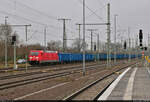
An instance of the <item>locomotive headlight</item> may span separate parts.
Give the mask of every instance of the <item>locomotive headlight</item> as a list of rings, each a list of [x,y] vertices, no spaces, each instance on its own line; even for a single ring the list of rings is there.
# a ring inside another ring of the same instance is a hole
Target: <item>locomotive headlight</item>
[[[37,61],[39,58],[40,57],[36,57]]]
[[[31,59],[32,59],[32,57],[28,57]]]

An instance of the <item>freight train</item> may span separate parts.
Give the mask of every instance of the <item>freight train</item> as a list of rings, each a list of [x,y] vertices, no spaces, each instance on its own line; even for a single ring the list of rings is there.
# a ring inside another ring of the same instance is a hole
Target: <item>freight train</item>
[[[29,54],[28,59],[29,64],[34,65],[38,64],[51,63],[65,63],[63,62],[67,63],[74,62],[79,62],[83,60],[83,54],[81,53],[59,53],[56,51],[52,51],[36,50],[31,50]],[[101,54],[85,54],[85,60],[88,61],[94,61],[99,59],[100,60],[106,60],[107,58],[107,54],[103,53],[99,53]],[[129,58],[129,55],[127,54],[117,54],[116,57],[116,59],[125,59]],[[141,55],[138,55],[138,56],[134,54],[131,54],[131,57],[132,59],[137,57],[141,57]],[[114,55],[112,54],[110,55],[111,59],[114,59]]]

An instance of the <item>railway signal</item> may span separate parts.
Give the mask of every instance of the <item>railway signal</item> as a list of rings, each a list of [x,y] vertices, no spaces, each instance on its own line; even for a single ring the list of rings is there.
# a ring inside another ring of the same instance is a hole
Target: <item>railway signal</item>
[[[144,46],[143,45],[142,43],[143,35],[141,28],[139,31],[139,35],[140,47]]]
[[[14,35],[13,34],[11,43],[14,47],[14,69],[18,68],[16,66],[16,35]]]
[[[14,45],[16,41],[16,36],[14,36],[16,35],[12,36],[12,40],[11,44]]]
[[[94,51],[96,51],[96,43],[94,46]]]
[[[142,47],[141,49],[146,51],[147,49],[147,47]]]
[[[28,24],[28,25],[11,25],[12,27],[25,27],[25,34],[26,34],[26,44],[25,45],[26,45],[26,50],[27,50],[27,35],[28,35],[28,27],[31,26],[31,24]],[[27,71],[27,68],[28,66],[27,66],[27,51],[26,52],[25,58],[26,58],[26,71]],[[7,62],[7,59],[6,59],[8,57],[6,56],[6,58],[5,58],[6,60],[5,60]],[[6,55],[7,55],[7,52],[6,52]],[[6,50],[7,51],[7,50]]]
[[[124,49],[126,49],[126,40],[124,43]]]
[[[143,39],[143,34],[141,29],[140,28],[139,35],[139,39]]]

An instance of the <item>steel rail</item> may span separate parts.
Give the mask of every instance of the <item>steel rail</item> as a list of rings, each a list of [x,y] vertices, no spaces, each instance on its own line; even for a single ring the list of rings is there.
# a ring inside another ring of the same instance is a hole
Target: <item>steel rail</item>
[[[8,89],[11,88],[24,85],[36,82],[43,81],[48,79],[60,77],[69,75],[77,73],[80,73],[82,69],[82,68],[78,69],[77,69],[69,71],[59,73],[47,75],[33,78],[22,80],[11,82],[0,84],[0,90]],[[97,65],[95,66],[90,66],[86,68],[89,70],[91,70],[99,68],[98,66],[103,66],[101,65]]]
[[[64,100],[71,100],[83,92],[95,85],[100,82],[113,75],[117,72],[122,70],[130,66],[134,66],[137,62],[136,63],[125,66],[117,70],[112,72],[113,73],[108,74],[101,78],[93,82],[82,88],[74,93],[63,99]],[[93,99],[95,99],[100,95],[99,93],[96,97],[96,98]],[[109,86],[112,82],[111,82],[105,89]],[[103,91],[104,91],[104,90],[103,89]]]
[[[40,71],[27,73],[20,74],[12,75],[1,76],[0,79],[1,80],[12,79],[13,78],[22,77],[34,75],[38,74],[49,73],[47,72],[42,72],[44,71],[46,70],[43,70],[43,71]],[[57,71],[67,70],[77,68],[83,67],[81,66],[77,67],[79,66],[71,66],[73,67],[59,68],[51,69],[45,71]],[[89,66],[98,65],[96,64],[90,64],[92,65],[87,65]],[[100,65],[104,65],[106,63],[102,64],[104,63],[100,64]]]
[[[49,65],[45,66],[40,65],[38,66],[32,66],[28,67],[29,69],[28,70],[40,69],[45,69],[53,67],[64,67],[66,66],[61,66],[61,64],[59,65],[55,65],[47,66]],[[0,69],[0,73],[11,71],[23,71],[27,69],[25,67],[21,67],[17,69],[9,68]],[[82,66],[80,64],[81,64],[80,62],[79,64],[79,65],[76,66]],[[71,66],[70,64],[69,66]],[[43,67],[44,67],[45,68],[43,68]]]

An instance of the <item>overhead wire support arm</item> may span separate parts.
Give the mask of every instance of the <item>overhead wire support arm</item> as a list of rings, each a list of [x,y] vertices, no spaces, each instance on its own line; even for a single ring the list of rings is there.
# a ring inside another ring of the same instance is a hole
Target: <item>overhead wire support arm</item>
[[[24,25],[11,25],[9,26],[16,27],[27,26],[31,26],[31,24],[26,24]]]
[[[110,24],[111,26],[110,19],[110,3],[108,3],[107,6],[107,23],[85,23],[84,19],[85,21],[85,17],[84,16],[85,16],[83,12],[83,19],[84,17],[83,22],[83,24],[77,23],[78,24],[83,25],[83,36],[85,32],[84,27],[85,29],[85,25],[106,25],[107,27],[107,67],[111,67],[111,63],[110,65],[111,61],[110,53],[111,55],[110,46],[111,41],[110,36],[111,38],[110,33],[111,33],[110,30]],[[84,2],[82,3],[84,4]],[[84,5],[84,6],[85,6],[86,5]],[[84,10],[83,9],[83,11],[84,11]],[[84,39],[84,38],[83,37],[83,39]]]
[[[25,28],[26,40],[26,52],[27,50],[27,36],[28,30],[27,32],[28,29],[27,28],[32,25],[30,24],[26,25],[12,25],[9,26],[16,27],[23,27],[24,26]],[[27,70],[27,66],[28,68],[27,61],[27,51],[25,56],[26,60],[26,72]]]
[[[110,23],[87,23],[84,25],[110,25]],[[78,23],[76,24],[79,25],[79,24],[82,25],[84,24]]]

